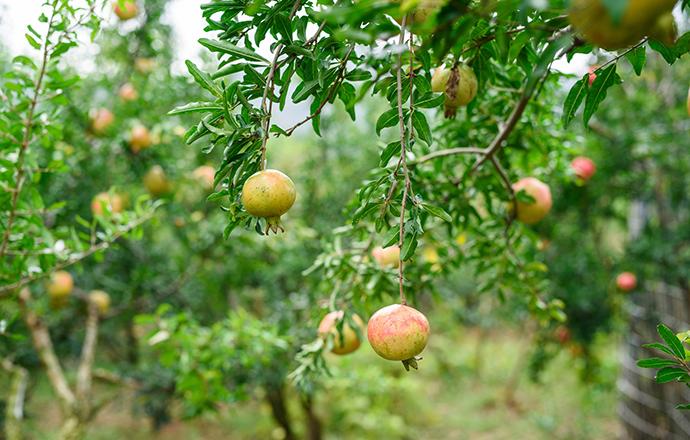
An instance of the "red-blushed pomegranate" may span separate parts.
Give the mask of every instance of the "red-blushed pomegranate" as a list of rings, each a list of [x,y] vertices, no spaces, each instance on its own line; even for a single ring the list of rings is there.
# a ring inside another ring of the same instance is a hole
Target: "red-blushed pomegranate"
[[[465,106],[475,98],[478,88],[478,84],[476,76],[472,68],[464,64],[460,64],[450,69],[441,67],[435,69],[431,81],[432,91],[445,94],[445,116],[449,118],[455,115],[458,107]]]
[[[275,233],[284,229],[279,218],[288,211],[294,203],[296,198],[296,189],[292,180],[286,175],[280,171],[272,169],[267,169],[258,172],[249,177],[245,182],[243,186],[241,199],[244,207],[250,214],[256,217],[265,218],[267,222],[266,234],[269,230]]]
[[[516,218],[523,223],[530,225],[535,224],[544,218],[548,213],[552,206],[552,199],[550,190],[548,185],[533,177],[519,179],[513,186],[513,190],[517,193],[524,191],[535,200],[532,202],[525,202],[518,200]]]
[[[138,152],[151,146],[152,142],[152,138],[150,132],[145,126],[141,125],[135,125],[130,132],[130,148],[134,153],[138,153]]]
[[[318,332],[321,337],[325,339],[331,334],[333,338],[333,346],[331,350],[334,354],[343,355],[348,354],[358,349],[361,344],[357,331],[351,327],[347,321],[342,324],[342,332],[338,332],[338,324],[343,319],[344,311],[333,311],[324,316],[318,327]],[[352,314],[352,320],[361,333],[364,328],[364,323],[358,315]]]
[[[394,245],[385,248],[377,247],[372,250],[372,256],[377,263],[383,268],[392,267],[397,268],[400,264],[400,249],[398,245]]]
[[[152,196],[157,197],[167,193],[170,191],[170,183],[162,167],[158,165],[154,165],[145,175],[143,178],[143,182],[146,189]]]
[[[102,290],[93,290],[89,293],[88,298],[89,302],[95,305],[100,315],[105,315],[109,310],[111,301],[108,293]]]
[[[597,74],[594,72],[597,70],[598,66],[590,66],[588,70],[588,82],[589,86],[592,86],[593,83],[597,77]]]
[[[193,172],[193,179],[201,183],[206,190],[212,190],[215,176],[215,171],[213,167],[208,165],[203,165],[196,168]]]
[[[578,156],[571,161],[571,167],[578,178],[586,182],[595,174],[596,170],[596,165],[590,158],[582,156]]]
[[[120,99],[124,101],[132,101],[138,99],[138,93],[135,88],[133,84],[129,83],[124,83],[120,88],[118,92]]]
[[[104,108],[96,109],[90,112],[91,124],[91,128],[94,133],[98,135],[105,133],[107,129],[111,126],[114,121],[114,117],[113,113],[109,110]]]
[[[617,288],[624,292],[629,292],[635,289],[637,285],[637,280],[636,275],[630,272],[622,272],[617,276],[616,280],[616,284]]]
[[[50,275],[50,280],[47,285],[47,291],[51,299],[63,299],[67,297],[71,294],[74,287],[74,282],[70,273],[66,271],[57,271]]]
[[[138,13],[138,7],[135,0],[122,0],[122,6],[120,6],[121,0],[113,0],[113,10],[120,20],[125,21],[134,18]]]
[[[425,348],[428,340],[430,329],[427,318],[419,311],[409,306],[401,304],[395,304],[381,308],[370,318],[367,328],[368,339],[375,352],[384,359],[402,361],[407,369],[411,366],[416,368],[416,358]]]
[[[120,195],[116,194],[111,194],[107,192],[101,192],[95,196],[92,200],[91,206],[91,210],[94,215],[103,215],[104,211],[103,208],[104,206],[108,208],[110,212],[114,214],[122,211],[124,207],[124,203],[123,199]]]

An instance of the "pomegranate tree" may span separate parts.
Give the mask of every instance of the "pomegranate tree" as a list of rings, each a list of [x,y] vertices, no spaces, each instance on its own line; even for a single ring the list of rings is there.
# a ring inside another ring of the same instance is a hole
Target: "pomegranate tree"
[[[285,232],[279,218],[288,211],[294,203],[296,198],[296,189],[292,180],[286,175],[280,171],[272,169],[267,169],[255,173],[246,180],[243,186],[241,199],[244,207],[252,216],[265,218],[267,222],[266,234],[271,230],[276,234],[279,230]]]
[[[595,174],[596,170],[596,165],[590,158],[582,156],[578,156],[571,161],[571,167],[578,178],[585,182],[589,180]]]
[[[459,64],[451,68],[441,67],[435,69],[431,81],[432,91],[445,94],[445,117],[453,117],[456,113],[458,107],[465,106],[471,102],[477,94],[478,84],[476,76],[472,68],[464,64]]]
[[[529,177],[521,179],[513,185],[513,190],[517,193],[523,191],[535,200],[528,202],[522,201],[518,199],[516,203],[517,207],[516,218],[523,223],[531,225],[537,223],[547,215],[552,206],[552,199],[550,190],[548,185],[533,177]]]
[[[382,247],[377,247],[372,250],[372,256],[377,263],[382,267],[392,267],[397,268],[400,264],[400,249],[398,245],[395,245],[384,248]]]
[[[616,284],[617,288],[624,292],[629,292],[635,289],[637,285],[637,279],[635,274],[630,272],[622,272],[617,276],[616,280]]]
[[[318,327],[318,332],[321,337],[325,339],[331,334],[333,338],[333,345],[331,351],[336,354],[341,355],[348,354],[358,349],[361,343],[358,332],[363,330],[364,324],[361,318],[355,314],[352,315],[352,320],[358,329],[353,329],[347,321],[342,324],[342,331],[338,331],[338,325],[343,319],[344,315],[344,311],[333,311],[324,316]]]
[[[417,368],[418,355],[423,351],[427,344],[430,330],[427,318],[419,311],[404,304],[393,304],[380,309],[370,318],[367,328],[368,339],[375,352],[384,359],[402,361],[406,369],[410,367]]]
[[[116,15],[120,20],[125,21],[134,18],[138,13],[138,7],[135,0],[115,0],[113,3],[113,10]]]

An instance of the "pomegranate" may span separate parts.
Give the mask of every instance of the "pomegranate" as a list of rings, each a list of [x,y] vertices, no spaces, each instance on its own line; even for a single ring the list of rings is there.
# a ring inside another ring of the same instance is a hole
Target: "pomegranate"
[[[358,349],[361,343],[357,331],[350,326],[347,322],[343,323],[342,332],[339,332],[337,328],[338,323],[342,320],[344,315],[343,311],[333,311],[324,316],[318,327],[318,333],[324,339],[333,334],[333,346],[331,350],[334,353],[340,355],[348,354]],[[358,315],[353,314],[352,319],[360,331],[364,328],[364,323]]]
[[[198,181],[203,185],[206,190],[212,190],[214,185],[215,171],[213,167],[206,165],[202,165],[204,166],[200,166],[193,171],[193,178]]]
[[[552,206],[552,199],[550,190],[548,186],[539,180],[533,177],[529,177],[521,179],[513,185],[513,190],[517,193],[524,190],[530,196],[535,199],[532,203],[518,200],[516,218],[523,223],[530,225],[535,224],[544,218],[550,210]]]
[[[385,248],[377,247],[372,250],[372,256],[377,263],[382,267],[393,267],[397,268],[400,264],[400,249],[398,245],[394,245]]]
[[[104,315],[108,312],[110,305],[111,300],[109,295],[107,292],[100,290],[94,290],[89,293],[88,298],[89,302],[95,305],[100,315]]]
[[[595,73],[598,68],[598,66],[590,66],[588,70],[588,82],[589,86],[592,86],[593,83],[597,77],[597,74]]]
[[[111,213],[118,213],[122,211],[124,206],[123,200],[121,196],[117,194],[111,194],[107,192],[101,192],[95,196],[92,200],[91,205],[91,210],[94,215],[104,215],[103,207],[106,206]]]
[[[411,366],[416,369],[416,357],[426,348],[430,330],[427,318],[419,311],[409,306],[402,304],[393,304],[380,309],[370,318],[367,328],[368,339],[375,352],[384,359],[402,361],[407,370]]]
[[[150,194],[155,197],[162,195],[170,191],[170,184],[162,167],[158,165],[154,165],[144,176],[143,181],[145,187]]]
[[[277,234],[278,230],[285,231],[280,221],[280,217],[288,211],[294,203],[296,198],[296,190],[293,181],[286,175],[280,171],[272,169],[266,169],[258,172],[249,177],[245,182],[243,186],[241,199],[244,207],[251,215],[267,219],[267,226],[266,233],[271,231]]]
[[[563,325],[560,325],[555,329],[554,334],[555,337],[558,342],[562,345],[564,345],[569,342],[571,338],[571,334],[569,328]]]
[[[596,169],[596,165],[590,158],[582,156],[578,156],[571,161],[571,167],[578,178],[585,182],[589,180],[595,173]]]
[[[135,59],[134,65],[136,70],[141,73],[145,74],[150,73],[157,67],[157,61],[153,58],[146,58],[140,57]]]
[[[617,288],[624,292],[629,292],[635,289],[637,285],[637,280],[636,275],[630,272],[622,272],[617,276],[616,280],[616,284]]]
[[[47,291],[51,299],[59,300],[67,297],[71,294],[74,287],[73,278],[69,272],[60,270],[62,271],[57,271],[51,274],[50,280],[47,286]]]
[[[138,99],[138,93],[132,83],[124,83],[120,88],[118,92],[119,97],[124,101],[132,101]]]
[[[121,21],[125,21],[134,18],[138,13],[138,7],[135,0],[115,0],[113,3],[113,9],[115,13]],[[122,6],[120,5],[122,2]]]
[[[151,146],[152,142],[152,138],[149,131],[145,126],[141,125],[136,125],[131,129],[130,136],[130,148],[134,153],[138,153],[138,152]]]
[[[458,107],[465,106],[471,102],[477,94],[478,84],[476,76],[472,68],[464,64],[460,64],[450,69],[443,67],[435,68],[431,81],[432,91],[439,93],[445,93],[445,117],[453,117],[456,113]]]
[[[90,112],[91,124],[91,128],[94,133],[98,135],[105,133],[107,129],[111,126],[114,121],[114,116],[112,112],[104,108],[96,109]]]
[[[407,14],[408,17],[406,25],[423,24],[439,11],[448,0],[420,0],[415,2],[414,7],[409,10],[400,11],[404,14]],[[409,3],[407,1],[393,0],[397,3],[404,3],[401,9]],[[400,25],[402,22],[402,17],[395,19]]]

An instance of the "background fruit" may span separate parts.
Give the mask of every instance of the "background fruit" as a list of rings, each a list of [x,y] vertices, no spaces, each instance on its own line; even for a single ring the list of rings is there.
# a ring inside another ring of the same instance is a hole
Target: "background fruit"
[[[123,0],[121,3],[121,0],[115,0],[113,3],[113,9],[118,18],[123,21],[131,19],[135,17],[138,13],[138,7],[135,0]],[[122,6],[119,5],[122,3]]]
[[[552,206],[552,199],[550,190],[548,185],[533,177],[529,177],[521,179],[513,185],[513,190],[517,193],[523,190],[535,200],[531,203],[517,200],[517,219],[522,222],[529,225],[537,223],[547,215]]]
[[[114,121],[114,117],[113,113],[109,110],[104,108],[100,108],[91,111],[91,125],[92,131],[96,134],[102,134],[111,126]]]
[[[571,167],[577,177],[585,181],[587,181],[595,174],[596,170],[596,166],[590,158],[582,156],[578,156],[571,161]]]
[[[51,275],[50,280],[47,286],[47,292],[52,299],[61,299],[69,296],[72,292],[74,285],[73,279],[70,273],[66,271],[56,271]]]
[[[367,328],[367,334],[369,342],[376,353],[385,359],[403,361],[412,359],[423,351],[427,343],[430,329],[428,321],[422,313],[407,305],[395,304],[381,308],[370,318]]]
[[[333,346],[331,351],[336,354],[342,355],[350,353],[356,350],[360,346],[361,342],[356,331],[350,326],[348,322],[343,323],[342,332],[338,332],[337,326],[339,321],[343,319],[344,314],[343,311],[331,311],[322,320],[319,325],[318,330],[319,335],[324,338],[331,334],[333,335]],[[361,333],[364,328],[364,323],[358,315],[353,314],[352,318]]]
[[[207,165],[203,165],[196,168],[193,172],[193,178],[198,181],[203,185],[205,189],[209,190],[213,189],[213,185],[215,176],[215,169],[211,166]]]
[[[148,192],[153,196],[160,196],[170,191],[170,183],[168,180],[164,170],[160,165],[154,165],[145,175],[143,179],[144,185]]]
[[[138,94],[133,84],[129,83],[124,83],[120,88],[118,92],[119,97],[124,101],[132,101],[138,99]]]
[[[372,256],[379,265],[384,268],[389,267],[393,267],[397,268],[400,264],[400,249],[398,245],[394,245],[385,248],[377,247],[372,250]]]
[[[123,209],[124,205],[122,197],[118,194],[113,194],[106,192],[101,192],[95,196],[92,200],[91,205],[91,210],[94,215],[103,215],[103,205],[107,206],[112,213],[120,213]]]
[[[150,132],[145,126],[141,125],[136,125],[131,129],[130,136],[130,147],[132,151],[136,153],[151,146],[152,142],[152,138]]]
[[[94,290],[89,293],[88,299],[91,303],[95,304],[98,310],[100,315],[105,315],[109,311],[111,299],[108,293],[102,290]]]
[[[629,292],[635,289],[637,285],[637,280],[636,275],[630,272],[622,272],[617,276],[616,280],[616,284],[619,289],[624,292]]]

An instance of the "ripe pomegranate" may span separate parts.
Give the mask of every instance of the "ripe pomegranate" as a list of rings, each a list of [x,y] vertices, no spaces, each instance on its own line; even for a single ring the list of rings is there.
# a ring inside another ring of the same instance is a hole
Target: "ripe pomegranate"
[[[377,263],[383,268],[390,267],[398,268],[400,264],[400,249],[398,245],[394,245],[385,248],[377,247],[372,250],[372,256]]]
[[[624,292],[629,292],[635,289],[637,285],[637,280],[636,275],[630,272],[622,272],[617,276],[616,281],[617,288]]]
[[[114,116],[112,112],[105,108],[101,108],[90,111],[90,115],[91,123],[91,128],[94,133],[98,135],[105,133],[107,129],[111,126],[114,121]]]
[[[598,66],[590,66],[588,69],[588,83],[590,87],[591,87],[593,83],[596,79],[598,75],[594,72],[598,69]]]
[[[155,197],[162,195],[170,191],[170,184],[162,167],[158,165],[154,165],[145,175],[143,179],[144,186],[151,195]]]
[[[521,179],[513,185],[513,190],[517,193],[523,190],[529,195],[535,199],[533,203],[517,201],[517,209],[516,218],[523,223],[530,225],[535,224],[544,218],[550,210],[552,206],[552,199],[550,190],[548,186],[539,180],[533,177],[529,177]]]
[[[138,152],[151,146],[152,142],[152,138],[149,131],[145,126],[141,125],[136,125],[131,129],[130,136],[130,148],[134,153],[138,153]]]
[[[110,305],[111,300],[109,295],[107,292],[100,290],[92,290],[89,294],[88,298],[89,302],[93,303],[97,308],[100,315],[104,315],[108,312]]]
[[[214,185],[215,171],[213,167],[207,165],[203,165],[196,168],[193,172],[193,178],[198,181],[203,185],[206,190],[212,190]]]
[[[132,83],[124,83],[120,88],[118,92],[119,97],[124,101],[132,101],[138,99],[138,93]]]
[[[460,64],[450,69],[443,67],[435,68],[431,81],[432,91],[439,93],[445,93],[445,116],[449,118],[455,115],[458,107],[465,106],[475,98],[478,88],[478,84],[476,76],[472,68],[464,64]]]
[[[47,291],[51,299],[60,300],[66,298],[71,294],[74,287],[73,278],[69,272],[60,270],[62,271],[57,271],[51,274],[50,280],[47,286]]]
[[[121,196],[117,194],[111,194],[107,192],[101,192],[95,196],[92,200],[91,205],[91,210],[94,215],[104,215],[103,206],[107,207],[111,213],[118,213],[122,211],[124,206],[124,202]]]
[[[357,331],[350,326],[346,321],[343,325],[341,333],[337,328],[338,323],[342,320],[344,315],[343,311],[333,311],[324,316],[318,327],[318,333],[324,339],[333,334],[333,346],[331,350],[334,353],[340,355],[348,354],[358,349],[361,343]],[[357,315],[353,313],[352,319],[360,331],[364,329],[364,324],[361,318]]]
[[[272,169],[266,169],[258,172],[249,177],[245,182],[243,186],[241,199],[244,207],[251,215],[267,219],[267,226],[266,233],[270,231],[276,232],[284,230],[280,221],[280,217],[288,211],[294,203],[296,198],[296,190],[293,181],[286,175],[280,171]]]
[[[571,167],[578,178],[584,181],[588,181],[595,173],[596,169],[596,165],[590,158],[582,156],[578,156],[571,161]]]
[[[121,0],[114,0],[113,3],[113,9],[115,13],[121,21],[125,21],[134,18],[138,13],[138,7],[135,0],[122,0],[122,7],[120,6]]]
[[[367,328],[368,339],[375,352],[384,359],[402,361],[407,369],[411,366],[416,368],[416,356],[420,354],[426,346],[430,330],[427,318],[418,310],[403,304],[393,304],[380,309],[370,318]]]
[[[614,50],[630,46],[636,43],[651,32],[660,16],[671,12],[677,0],[629,0],[621,19],[614,22],[602,0],[571,0],[568,16],[573,28],[587,41],[605,49]]]

